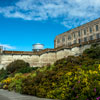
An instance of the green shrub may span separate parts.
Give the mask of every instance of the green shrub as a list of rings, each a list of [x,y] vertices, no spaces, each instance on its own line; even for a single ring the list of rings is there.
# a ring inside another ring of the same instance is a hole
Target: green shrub
[[[3,68],[0,70],[0,81],[8,77],[7,71]]]
[[[82,53],[85,54],[90,58],[95,59],[100,59],[100,45],[98,44],[93,44],[90,49],[87,49]]]
[[[17,92],[20,92],[21,94],[22,90],[22,79],[23,81],[25,77],[20,73],[19,73],[15,74],[15,75],[12,79],[12,80],[9,85],[8,88],[9,91],[13,90]]]
[[[27,64],[25,61],[21,60],[17,60],[11,63],[7,66],[7,70],[9,73],[13,73],[19,71],[17,72],[22,71],[22,69],[26,69],[26,70],[30,67],[28,62]]]
[[[38,69],[38,67],[23,67],[25,68],[21,68],[16,72],[19,73],[29,73],[33,71]]]

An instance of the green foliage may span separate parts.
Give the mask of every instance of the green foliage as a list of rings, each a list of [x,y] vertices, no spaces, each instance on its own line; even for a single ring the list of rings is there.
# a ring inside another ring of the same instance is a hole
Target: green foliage
[[[20,68],[17,72],[18,73],[28,73],[38,69],[38,67],[31,67],[27,66],[29,67]]]
[[[83,54],[85,54],[90,58],[96,59],[100,59],[100,45],[98,44],[93,44],[90,49],[86,49]]]
[[[0,71],[0,81],[8,77],[7,72],[3,67]]]
[[[27,70],[29,66],[30,68],[29,63],[24,62],[26,61],[21,60],[17,60],[11,63],[7,66],[7,70],[9,73],[13,73],[18,71],[18,72],[22,71],[23,68],[25,72],[26,68]]]
[[[11,83],[9,84],[8,89],[9,91],[13,90],[17,92],[20,92],[21,93],[22,88],[21,84],[22,86],[22,79],[23,81],[25,77],[23,77],[21,73],[15,74],[15,75],[14,79],[13,77]]]

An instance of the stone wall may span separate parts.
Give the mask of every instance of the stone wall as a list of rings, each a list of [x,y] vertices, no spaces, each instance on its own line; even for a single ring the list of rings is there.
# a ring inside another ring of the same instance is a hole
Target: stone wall
[[[5,54],[1,54],[0,57],[0,68],[6,68],[7,65],[15,60],[20,59],[25,61],[29,63],[31,67],[40,67],[44,66],[48,64],[52,64],[56,61],[62,58],[67,57],[71,55],[72,55],[76,56],[81,54],[85,49],[90,48],[90,45],[84,45],[86,46],[79,47],[75,47],[71,49],[65,49],[67,48],[63,49],[59,50],[60,51],[50,52],[46,52],[40,55],[19,55]]]

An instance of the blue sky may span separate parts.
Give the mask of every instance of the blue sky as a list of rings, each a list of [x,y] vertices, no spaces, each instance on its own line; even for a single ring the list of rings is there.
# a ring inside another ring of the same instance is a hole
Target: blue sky
[[[55,36],[71,29],[81,25],[95,19],[100,17],[100,0],[0,0],[0,44],[7,48],[5,49],[12,50],[31,51],[32,49],[32,44],[39,43],[41,43],[45,45],[45,48],[53,48],[54,46],[54,40]]]

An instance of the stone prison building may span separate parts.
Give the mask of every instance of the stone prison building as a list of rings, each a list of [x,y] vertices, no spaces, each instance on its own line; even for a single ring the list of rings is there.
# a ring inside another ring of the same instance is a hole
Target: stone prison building
[[[72,55],[76,56],[81,54],[85,49],[90,48],[91,44],[96,43],[100,43],[100,18],[95,20],[78,27],[63,33],[57,36],[56,37],[54,41],[54,49],[46,49],[39,51],[35,52],[37,51],[32,52],[34,51],[27,52],[25,51],[9,51],[3,50],[1,47],[0,52],[0,68],[6,68],[7,65],[12,62],[18,59],[19,59],[23,60],[27,62],[33,67],[40,67],[44,66],[48,64],[52,64],[56,61],[62,58],[67,57],[70,55]]]

